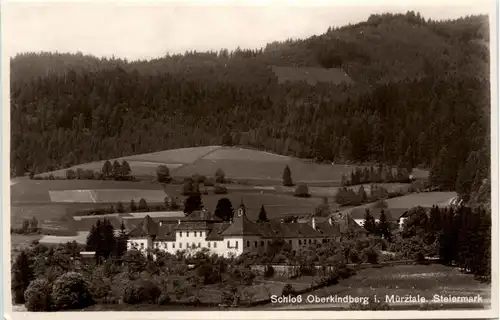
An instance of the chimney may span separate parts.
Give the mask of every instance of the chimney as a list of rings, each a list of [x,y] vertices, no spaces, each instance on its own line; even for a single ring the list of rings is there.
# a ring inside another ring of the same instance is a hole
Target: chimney
[[[162,224],[162,221],[159,221],[159,225],[161,228]]]
[[[316,221],[314,216],[313,215],[311,222],[312,220],[312,228],[316,230]]]
[[[333,225],[333,219],[334,218],[330,217],[328,219],[329,224],[332,225]]]

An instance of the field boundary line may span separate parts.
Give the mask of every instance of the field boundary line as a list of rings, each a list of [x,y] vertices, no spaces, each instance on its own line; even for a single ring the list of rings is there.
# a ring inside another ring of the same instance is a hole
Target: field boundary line
[[[91,199],[93,203],[97,203],[97,202],[94,192],[96,191],[92,190],[89,190],[89,194]]]

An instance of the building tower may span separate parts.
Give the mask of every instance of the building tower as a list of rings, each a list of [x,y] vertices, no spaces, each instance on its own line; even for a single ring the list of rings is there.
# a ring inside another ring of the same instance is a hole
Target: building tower
[[[243,202],[243,198],[241,198],[241,202],[239,207],[237,211],[237,216],[241,217],[246,215],[246,208]]]

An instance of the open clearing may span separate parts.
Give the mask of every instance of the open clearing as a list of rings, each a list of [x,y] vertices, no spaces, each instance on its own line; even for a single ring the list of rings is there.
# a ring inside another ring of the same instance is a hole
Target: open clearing
[[[357,166],[349,165],[316,164],[309,161],[262,151],[235,147],[206,146],[189,148],[176,149],[119,158],[120,162],[123,158],[128,161],[134,175],[140,177],[155,176],[157,166],[163,164],[169,167],[173,176],[184,177],[200,174],[208,176],[213,176],[218,168],[222,169],[228,178],[253,181],[258,180],[266,181],[281,182],[284,167],[288,165],[291,169],[292,179],[297,182],[340,184],[341,174],[348,174]],[[75,170],[78,168],[96,170],[101,170],[104,161],[98,161],[71,167]],[[47,175],[51,173],[56,176],[65,176],[66,169],[43,174]]]
[[[480,294],[486,304],[490,304],[491,294],[491,289],[490,285],[478,282],[474,279],[473,275],[463,273],[456,269],[438,264],[431,264],[429,265],[405,265],[391,266],[380,268],[370,268],[361,270],[354,276],[348,279],[341,280],[339,284],[320,289],[303,295],[304,300],[309,294],[321,297],[325,297],[332,295],[358,297],[373,297],[375,294],[380,300],[385,299],[385,295],[393,295],[403,297],[409,294],[413,296],[421,295],[430,301],[435,294],[446,296],[450,295],[455,296],[474,296]],[[280,305],[276,306],[285,309],[293,308],[293,306]],[[336,307],[336,304],[330,304],[324,307]]]
[[[398,209],[409,209],[417,206],[426,207],[431,207],[435,205],[440,206],[448,206],[450,200],[457,196],[456,192],[425,192],[421,193],[415,193],[389,199],[385,200],[389,208]],[[358,209],[371,208],[375,203],[368,203],[366,204],[342,210],[347,212],[353,209]]]
[[[152,190],[130,189],[109,189],[107,190],[65,190],[49,191],[50,197],[52,202],[84,203],[116,203],[120,202],[124,203],[128,203],[133,199],[136,203],[142,199],[149,203],[162,203],[166,195],[163,190]]]
[[[105,181],[95,180],[33,180],[25,179],[12,186],[11,187],[11,204],[30,203],[50,203],[51,199],[49,191],[80,190],[117,190],[115,189],[124,190],[130,189],[149,190],[163,190],[162,186],[156,183],[144,182]]]

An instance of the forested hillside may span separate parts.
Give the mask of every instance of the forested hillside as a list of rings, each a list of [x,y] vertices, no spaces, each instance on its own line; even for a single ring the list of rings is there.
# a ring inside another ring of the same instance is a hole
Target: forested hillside
[[[487,17],[477,16],[451,21],[428,21],[410,11],[405,15],[373,15],[365,23],[330,29],[326,33],[308,39],[269,44],[261,50],[237,50],[167,56],[151,61],[127,61],[116,59],[101,59],[80,54],[30,53],[19,55],[11,60],[11,94],[12,164],[13,174],[21,175],[28,171],[42,172],[89,161],[174,148],[216,144],[251,146],[283,154],[325,160],[360,162],[408,163],[432,167],[432,182],[444,189],[455,189],[457,179],[459,192],[469,194],[489,173],[489,114],[490,110],[488,28]],[[280,84],[270,68],[274,66],[315,66],[342,68],[354,83],[337,85],[322,83],[312,86],[304,82]],[[479,174],[466,174],[477,166]]]

